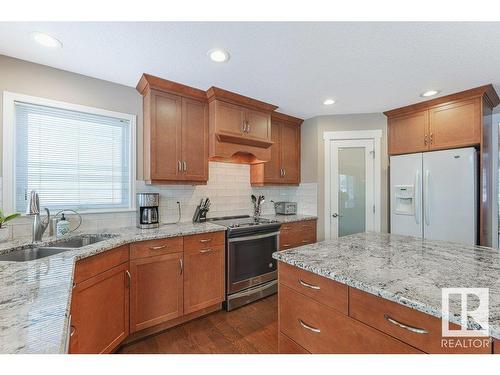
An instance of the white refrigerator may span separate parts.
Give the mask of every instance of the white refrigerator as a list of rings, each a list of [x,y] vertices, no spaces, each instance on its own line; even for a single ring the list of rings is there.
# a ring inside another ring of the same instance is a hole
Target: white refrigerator
[[[467,244],[477,244],[477,171],[476,150],[472,148],[457,149],[395,156],[390,157],[391,233],[416,236],[429,239],[445,240]]]

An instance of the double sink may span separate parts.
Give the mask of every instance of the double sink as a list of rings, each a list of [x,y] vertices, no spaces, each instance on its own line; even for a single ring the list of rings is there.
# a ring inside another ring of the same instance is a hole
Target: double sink
[[[103,234],[85,234],[59,240],[54,242],[49,246],[37,246],[36,244],[30,245],[21,249],[8,252],[0,255],[0,261],[15,261],[19,262],[28,261],[39,259],[60,253],[84,247],[85,246],[93,244],[115,237],[117,235]]]

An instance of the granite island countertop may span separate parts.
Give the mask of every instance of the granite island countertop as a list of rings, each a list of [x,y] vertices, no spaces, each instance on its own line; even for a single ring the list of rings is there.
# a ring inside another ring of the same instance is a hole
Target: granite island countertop
[[[69,326],[69,319],[74,267],[77,260],[101,253],[121,245],[141,241],[221,231],[226,229],[221,226],[209,223],[179,223],[163,225],[159,228],[142,230],[134,227],[87,232],[79,232],[71,235],[103,233],[115,235],[109,239],[77,249],[68,251],[37,260],[25,262],[0,262],[0,354],[9,353],[65,353]],[[30,240],[18,240],[0,244],[0,254],[22,248],[30,244]],[[49,245],[56,239],[50,238],[37,244],[41,246]]]
[[[489,320],[490,336],[500,340],[500,252],[495,249],[478,246],[468,246],[450,242],[429,240],[413,237],[369,232],[348,236],[274,253],[273,257],[277,260],[322,276],[439,318],[443,317],[461,326],[459,301],[451,300],[450,309],[453,314],[445,317],[441,307],[441,289],[460,287],[489,288]],[[468,329],[481,328],[472,318],[468,318],[467,325]]]

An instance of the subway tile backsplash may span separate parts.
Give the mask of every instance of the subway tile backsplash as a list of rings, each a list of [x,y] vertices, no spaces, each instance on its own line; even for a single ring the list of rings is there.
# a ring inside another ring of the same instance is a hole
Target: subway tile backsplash
[[[160,216],[162,223],[170,223],[178,221],[178,214],[177,201],[181,206],[181,216],[180,221],[191,221],[195,208],[199,203],[202,197],[209,197],[211,201],[211,207],[208,217],[252,214],[251,194],[264,195],[266,199],[262,209],[262,214],[274,214],[274,207],[270,201],[296,201],[298,205],[298,212],[302,214],[317,215],[317,183],[303,183],[298,186],[268,187],[251,187],[250,182],[250,165],[238,164],[209,162],[209,180],[207,185],[147,185],[142,181],[136,181],[136,192],[158,192],[160,196]],[[117,212],[115,213],[83,214],[83,223],[81,229],[90,231],[105,228],[113,229],[136,224],[136,212]],[[11,239],[30,237],[32,217],[21,217],[8,224],[8,228]],[[67,215],[73,225],[77,223],[77,215]],[[2,186],[2,181],[0,177],[0,191]],[[2,197],[0,193],[0,205]]]

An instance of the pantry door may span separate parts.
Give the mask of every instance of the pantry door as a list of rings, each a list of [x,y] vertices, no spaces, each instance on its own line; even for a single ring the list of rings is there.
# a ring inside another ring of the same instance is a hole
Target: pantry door
[[[380,159],[376,156],[377,142],[376,138],[360,139],[352,139],[333,139],[325,143],[325,148],[328,144],[329,151],[325,150],[325,156],[330,159],[325,160],[325,167],[329,169],[325,175],[325,184],[326,190],[325,197],[325,239],[335,238],[357,233],[369,231],[380,231],[379,207],[380,203],[380,168],[376,167]]]

